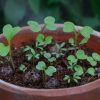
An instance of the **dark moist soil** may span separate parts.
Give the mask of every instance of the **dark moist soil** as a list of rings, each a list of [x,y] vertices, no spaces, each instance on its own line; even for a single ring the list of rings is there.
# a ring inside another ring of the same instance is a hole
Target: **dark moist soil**
[[[0,57],[0,79],[1,79],[7,82],[24,87],[35,88],[41,89],[42,88],[48,89],[57,88],[62,88],[78,86],[89,83],[90,82],[94,81],[100,77],[100,63],[99,61],[96,67],[96,71],[97,69],[96,75],[93,77],[87,76],[89,75],[82,76],[81,81],[80,79],[78,83],[72,82],[69,85],[68,82],[63,80],[65,74],[66,75],[71,75],[74,73],[69,69],[68,68],[68,63],[66,59],[67,56],[73,54],[74,54],[75,50],[70,50],[66,52],[64,52],[64,56],[61,57],[56,60],[58,61],[53,62],[53,65],[56,66],[57,70],[57,74],[56,72],[52,77],[45,76],[45,80],[41,78],[43,78],[43,74],[35,68],[37,63],[42,60],[43,61],[48,65],[50,64],[47,59],[42,56],[40,59],[34,59],[34,65],[32,60],[30,61],[27,60],[26,54],[30,53],[28,52],[23,52],[23,48],[27,45],[31,46],[32,47],[38,52],[41,52],[34,46],[35,44],[36,43],[32,42],[28,44],[24,44],[22,45],[24,46],[19,49],[14,48],[12,51],[13,58],[15,66],[15,72],[12,68],[12,66],[9,60],[9,57],[3,58],[4,57]],[[54,45],[55,43],[54,41],[53,44],[50,45],[44,48],[44,50],[48,52],[57,51]],[[79,62],[77,63],[87,69],[87,68],[89,67],[86,67],[91,65],[86,61],[85,60],[83,62]],[[22,63],[23,64],[27,67],[27,70],[25,72],[21,72],[19,69],[19,67]],[[86,54],[91,55],[93,51],[93,50],[90,49],[86,47],[85,47],[81,49],[84,49],[86,53]],[[66,46],[65,44],[64,48],[68,48],[73,47],[70,44],[66,43]],[[59,44],[62,42],[57,42]]]

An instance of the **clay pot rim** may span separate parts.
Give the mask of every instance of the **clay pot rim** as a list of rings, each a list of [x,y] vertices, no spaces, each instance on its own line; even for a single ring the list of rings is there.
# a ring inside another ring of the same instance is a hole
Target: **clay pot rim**
[[[15,85],[4,81],[0,79],[0,88],[3,90],[8,91],[12,93],[21,94],[31,95],[38,96],[53,97],[61,96],[72,95],[81,94],[87,92],[92,91],[100,87],[100,79],[97,79],[97,80],[90,83],[79,86],[67,88],[53,89],[39,89],[27,88]],[[95,36],[100,38],[100,33],[96,31],[95,32],[94,30],[93,35],[95,35]],[[27,26],[26,27],[22,27],[22,31],[25,30],[29,29]],[[76,26],[76,30],[79,30],[83,27],[78,26]],[[61,27],[64,25],[60,24],[57,24],[57,27]],[[2,38],[3,36],[1,33],[0,37]]]

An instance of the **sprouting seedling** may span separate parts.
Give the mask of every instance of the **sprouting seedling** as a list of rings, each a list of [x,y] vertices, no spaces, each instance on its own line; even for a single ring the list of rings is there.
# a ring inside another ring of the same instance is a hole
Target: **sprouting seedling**
[[[44,25],[41,29],[41,27],[38,22],[30,20],[31,21],[27,21],[29,22],[27,23],[33,32],[35,32],[42,33],[45,27],[49,30],[56,30],[55,22],[55,18],[51,16],[49,16],[45,18],[44,21]],[[49,40],[48,38],[47,40]]]
[[[46,37],[42,34],[38,34],[37,38],[36,39],[36,47],[41,49],[42,50],[44,49],[42,48],[52,43],[53,37],[52,36],[48,36]]]
[[[79,76],[69,75],[65,75],[63,79],[63,80],[68,82],[69,83],[73,82],[78,83],[78,79],[79,80],[82,78]]]
[[[92,53],[92,56],[87,56],[87,60],[91,65],[92,66],[96,66],[98,61],[100,61],[100,55],[96,53]]]
[[[90,64],[92,66],[96,66],[97,64],[97,63],[91,56],[87,56],[87,60]]]
[[[36,64],[36,69],[37,69],[44,72],[46,74],[44,75],[50,76],[54,76],[52,75],[56,72],[56,68],[53,66],[51,66],[47,67],[44,61],[39,61],[37,65]]]
[[[73,32],[74,32],[74,37],[75,35],[74,40],[74,42],[76,43],[74,43],[76,47],[77,43],[77,40],[78,36],[75,30],[75,26],[74,23],[70,22],[65,22],[64,24],[63,31],[66,32],[70,32],[68,33]]]
[[[65,46],[65,42],[63,42],[59,44],[57,42],[54,47],[56,49],[51,53],[57,57],[55,58],[58,58],[62,56],[64,56],[64,52],[68,51],[66,50],[68,49],[63,46]]]
[[[49,30],[56,30],[55,22],[55,18],[51,16],[49,16],[45,18],[44,21],[44,26]]]
[[[71,39],[69,41],[72,45],[73,43],[73,41],[76,47],[78,43],[77,44],[77,40],[80,34],[83,36],[84,36],[84,38],[80,43],[80,44],[84,44],[87,43],[88,39],[89,41],[90,36],[93,32],[93,29],[91,27],[87,26],[83,27],[80,31],[80,32],[81,33],[77,32],[76,33],[75,26],[72,22],[65,22],[64,24],[63,31],[66,32],[74,32],[74,41]]]
[[[26,49],[25,47],[24,52],[30,51],[30,53],[26,55],[28,59],[28,60],[35,59],[33,58],[39,59],[40,54],[36,53],[34,49],[32,47],[28,46],[26,46]]]
[[[7,56],[9,54],[12,65],[13,69],[15,69],[13,60],[11,50],[11,42],[16,33],[17,33],[22,29],[19,27],[13,27],[9,24],[8,24],[4,26],[3,29],[3,34],[7,40],[8,42],[8,46],[5,46],[5,45],[1,43],[0,47],[2,51],[0,51],[1,52],[1,56]],[[3,52],[3,50],[4,50],[4,51]]]
[[[79,65],[75,65],[74,68],[75,73],[72,75],[65,75],[63,79],[64,80],[66,81],[67,79],[68,83],[73,82],[79,83],[78,82],[78,80],[80,80],[82,75],[84,74],[83,68]]]
[[[83,27],[80,31],[80,34],[85,37],[84,38],[80,43],[80,45],[83,44],[87,43],[90,38],[90,36],[93,32],[93,29],[91,27],[87,26]]]
[[[53,62],[56,61],[56,58],[51,56],[53,55],[52,54],[45,51],[44,52],[43,54],[44,56],[49,62]]]
[[[27,68],[24,64],[21,64],[19,67],[19,71],[24,72],[28,69]]]

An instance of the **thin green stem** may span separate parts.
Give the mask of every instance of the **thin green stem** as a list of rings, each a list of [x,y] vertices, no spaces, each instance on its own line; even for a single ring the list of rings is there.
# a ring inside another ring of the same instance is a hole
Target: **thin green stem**
[[[77,49],[78,45],[78,40],[77,42],[79,34],[75,31],[74,33],[74,37],[75,45],[75,54],[76,52],[78,48]]]
[[[15,70],[15,67],[12,55],[11,45],[10,47],[10,49],[9,53],[10,59],[12,66],[13,70]]]

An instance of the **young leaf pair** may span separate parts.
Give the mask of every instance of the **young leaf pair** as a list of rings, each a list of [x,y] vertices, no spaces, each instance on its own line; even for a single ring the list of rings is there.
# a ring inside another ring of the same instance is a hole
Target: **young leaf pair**
[[[4,46],[6,45],[2,43],[0,43],[0,56],[4,56],[3,57],[8,55],[9,54],[10,59],[13,69],[15,69],[13,60],[12,55],[11,46],[11,42],[13,38],[16,34],[17,33],[22,29],[19,27],[13,27],[9,24],[8,24],[4,26],[3,29],[3,34],[7,40],[8,42],[8,46]]]
[[[37,69],[44,72],[44,74],[46,74],[48,76],[54,76],[52,75],[56,72],[56,68],[53,66],[51,66],[47,67],[45,62],[43,61],[39,61],[37,65],[36,66]]]

